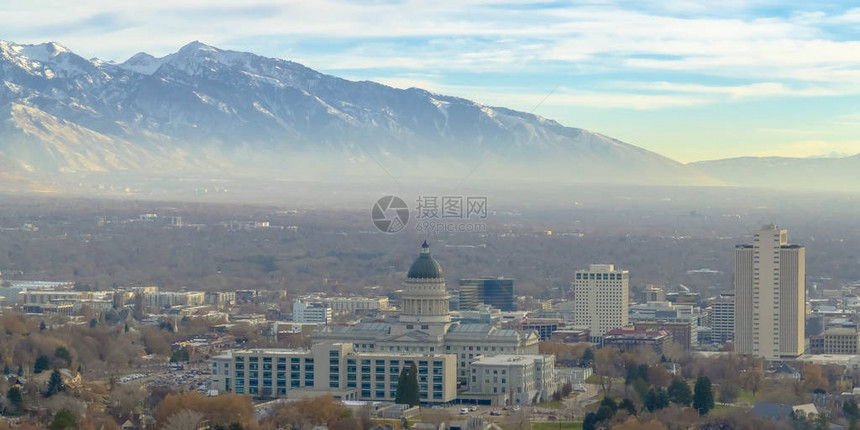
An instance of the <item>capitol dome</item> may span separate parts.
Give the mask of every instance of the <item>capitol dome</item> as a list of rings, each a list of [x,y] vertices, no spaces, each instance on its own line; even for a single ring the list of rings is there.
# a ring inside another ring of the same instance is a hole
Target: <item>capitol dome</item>
[[[412,279],[436,279],[443,278],[443,274],[441,266],[431,255],[429,249],[426,239],[422,245],[422,250],[418,258],[414,262],[408,271],[407,278]]]

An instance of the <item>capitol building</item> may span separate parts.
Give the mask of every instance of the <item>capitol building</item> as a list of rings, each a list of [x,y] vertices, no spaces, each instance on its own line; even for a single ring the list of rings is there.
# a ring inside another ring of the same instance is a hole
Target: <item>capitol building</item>
[[[457,358],[457,376],[462,379],[468,378],[469,364],[479,356],[489,357],[502,354],[511,355],[537,355],[539,338],[536,332],[523,332],[511,329],[501,329],[489,324],[463,324],[452,322],[449,311],[449,298],[441,265],[432,257],[428,243],[424,241],[420,254],[409,269],[405,282],[400,315],[387,322],[364,322],[351,326],[326,326],[314,334],[313,343],[352,343],[355,350],[362,352],[401,352],[454,354]]]
[[[458,402],[497,405],[527,404],[548,400],[557,389],[554,356],[538,355],[538,333],[498,328],[489,324],[462,324],[452,321],[449,312],[449,299],[441,266],[431,255],[426,240],[420,254],[411,267],[405,280],[401,314],[383,322],[363,322],[350,326],[324,326],[313,334],[313,346],[309,349],[264,348],[229,350],[210,360],[210,388],[217,393],[246,394],[263,398],[283,397],[294,398],[330,394],[339,399],[390,402],[395,401],[400,373],[414,364],[417,369],[420,404],[447,404]]]

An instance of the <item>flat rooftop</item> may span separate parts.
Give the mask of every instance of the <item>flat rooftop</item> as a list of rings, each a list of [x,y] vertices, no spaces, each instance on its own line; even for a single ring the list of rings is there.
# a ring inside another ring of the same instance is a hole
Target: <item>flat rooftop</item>
[[[543,360],[545,356],[536,354],[532,355],[498,355],[487,357],[486,356],[475,361],[473,364],[494,365],[522,364],[532,362],[536,360]]]

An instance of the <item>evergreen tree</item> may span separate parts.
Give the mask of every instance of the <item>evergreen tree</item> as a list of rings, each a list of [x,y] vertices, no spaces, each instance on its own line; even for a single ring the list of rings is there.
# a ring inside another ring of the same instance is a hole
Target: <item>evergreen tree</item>
[[[598,422],[596,413],[592,412],[588,412],[585,417],[583,423],[583,430],[595,430],[597,422]]]
[[[22,377],[24,373],[23,368],[21,364],[19,364],[17,371],[17,376]]]
[[[408,372],[407,367],[403,367],[398,377],[398,383],[395,395],[395,404],[405,404],[406,399],[405,395],[406,385],[406,380]]]
[[[590,367],[594,362],[595,358],[593,350],[590,348],[586,348],[580,361],[580,367]]]
[[[653,412],[657,410],[662,409],[669,406],[669,397],[667,393],[663,389],[659,388],[651,388],[647,394],[644,402],[644,406],[649,412]]]
[[[62,376],[58,369],[54,369],[49,380],[48,389],[46,393],[46,397],[50,397],[60,392],[65,391],[66,387],[62,379]]]
[[[852,398],[843,402],[842,409],[843,413],[845,417],[851,419],[860,418],[860,408],[855,400]]]
[[[17,413],[23,410],[23,399],[22,394],[19,388],[14,386],[8,390],[7,394],[7,398],[16,413]]]
[[[700,415],[704,415],[714,408],[715,403],[710,379],[705,376],[700,376],[697,380],[695,386],[692,407],[698,411]]]
[[[627,373],[625,383],[630,384],[639,379],[640,379],[647,383],[648,381],[648,366],[643,364],[638,366],[631,366],[627,368]]]
[[[650,388],[649,384],[641,378],[637,378],[632,385],[635,392],[639,395],[640,399],[644,402],[648,392]]]
[[[597,421],[605,421],[611,419],[617,411],[618,407],[616,403],[612,398],[606,397],[601,402],[599,407],[597,411],[596,417]]]
[[[626,398],[619,403],[618,408],[620,410],[622,409],[627,411],[629,415],[633,416],[637,415],[637,413],[636,408],[634,404],[630,399]]]
[[[36,360],[34,364],[34,368],[33,373],[38,374],[50,368],[50,362],[48,357],[44,355],[40,355]]]
[[[169,362],[179,362],[183,361],[186,362],[190,361],[189,354],[187,348],[182,348],[173,352]]]
[[[11,368],[10,370],[9,366],[7,362],[4,366],[3,373],[5,375],[9,375],[11,372]]]
[[[674,379],[668,389],[668,395],[671,402],[684,406],[689,406],[692,401],[693,394],[688,384],[684,381],[680,379]]]
[[[413,363],[409,368],[405,367],[402,370],[398,379],[398,384],[395,397],[395,403],[402,404],[407,404],[411,406],[418,405],[420,401],[417,369],[413,361]]]
[[[40,324],[40,331],[44,331],[47,327],[44,321],[41,321]]]
[[[48,426],[49,430],[72,430],[77,428],[77,421],[75,416],[69,410],[65,408],[56,413],[56,414]]]
[[[407,389],[406,393],[407,397],[407,403],[412,406],[417,406],[420,402],[420,397],[418,379],[418,371],[416,366],[414,362],[413,362],[409,370],[407,377]]]
[[[55,357],[63,360],[69,365],[71,364],[72,360],[71,354],[67,348],[63,346],[61,346],[56,348],[55,353]]]

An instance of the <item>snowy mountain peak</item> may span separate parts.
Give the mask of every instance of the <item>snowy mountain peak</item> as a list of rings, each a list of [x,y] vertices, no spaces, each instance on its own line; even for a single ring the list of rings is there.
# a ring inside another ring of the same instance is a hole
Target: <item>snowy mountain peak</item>
[[[170,174],[187,167],[174,162],[176,154],[198,154],[200,164],[229,159],[230,170],[248,169],[261,175],[262,165],[274,172],[305,172],[310,176],[321,174],[312,160],[324,160],[318,165],[351,173],[367,171],[361,160],[383,160],[394,175],[412,175],[421,168],[461,177],[491,151],[501,163],[484,174],[503,172],[506,179],[520,174],[545,180],[622,182],[645,176],[655,183],[677,183],[679,178],[707,182],[688,167],[654,153],[603,136],[526,113],[415,89],[402,90],[371,82],[355,82],[323,74],[296,63],[245,52],[223,50],[195,41],[160,59],[142,52],[119,64],[84,59],[57,44],[23,45],[0,41],[0,100],[20,107],[9,117],[0,112],[0,124],[7,123],[13,127],[0,140],[0,153],[15,157],[21,164],[59,171],[108,171],[124,169]]]
[[[118,66],[124,69],[146,75],[151,75],[157,71],[165,61],[166,57],[158,58],[143,52],[139,52]]]
[[[206,44],[196,40],[185,45],[179,49],[178,53],[181,54],[185,53],[185,54],[198,51],[209,52],[220,52],[221,50],[212,46]]]
[[[71,51],[63,46],[55,42],[50,42],[34,45],[17,45],[21,48],[18,50],[19,54],[36,61],[43,62],[49,62],[62,53],[70,53]]]

